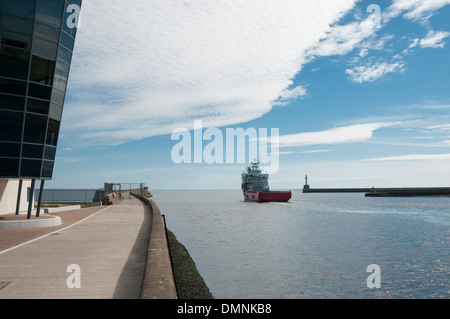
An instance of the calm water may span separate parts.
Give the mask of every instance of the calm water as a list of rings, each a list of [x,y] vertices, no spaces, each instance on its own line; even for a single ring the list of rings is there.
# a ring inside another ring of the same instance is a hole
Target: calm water
[[[168,226],[189,251],[215,298],[450,298],[450,198],[365,198],[363,194],[303,194],[296,190],[290,203],[256,203],[243,201],[240,190],[208,191],[153,191],[154,199],[165,216]],[[367,288],[367,278],[371,273],[365,272],[370,264],[377,264],[381,270],[381,288]]]

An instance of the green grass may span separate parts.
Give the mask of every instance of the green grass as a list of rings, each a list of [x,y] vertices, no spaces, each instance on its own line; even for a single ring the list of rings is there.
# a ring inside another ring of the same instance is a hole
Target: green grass
[[[179,299],[213,299],[213,297],[199,272],[196,267],[195,263],[184,246],[179,242],[174,234],[169,230],[167,230],[168,239],[173,266],[174,277],[177,289]]]

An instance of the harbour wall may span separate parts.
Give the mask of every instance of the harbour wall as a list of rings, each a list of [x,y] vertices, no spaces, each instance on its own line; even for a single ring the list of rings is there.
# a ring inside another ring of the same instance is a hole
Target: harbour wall
[[[178,299],[175,283],[173,269],[171,261],[169,248],[164,221],[159,208],[154,201],[146,197],[131,192],[131,194],[139,199],[149,207],[152,217],[152,226],[147,256],[146,265],[140,299]]]
[[[361,193],[365,193],[365,197],[398,197],[421,196],[450,196],[450,187],[425,187],[403,188],[337,188],[310,188],[309,185],[305,185],[303,189],[303,193],[352,193],[356,192]]]

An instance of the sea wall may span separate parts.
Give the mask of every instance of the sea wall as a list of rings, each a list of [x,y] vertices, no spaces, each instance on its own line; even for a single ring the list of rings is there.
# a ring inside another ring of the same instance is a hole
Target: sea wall
[[[149,244],[147,254],[146,266],[144,276],[140,299],[178,299],[170,256],[169,246],[167,240],[164,222],[159,208],[154,201],[150,199],[137,194],[131,193],[134,196],[138,198],[148,206],[152,215],[152,226]]]

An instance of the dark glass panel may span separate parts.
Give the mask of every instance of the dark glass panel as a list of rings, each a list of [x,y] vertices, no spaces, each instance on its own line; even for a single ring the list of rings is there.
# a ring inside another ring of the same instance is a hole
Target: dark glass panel
[[[60,44],[71,51],[73,51],[74,41],[74,39],[72,38],[64,32],[61,32],[61,37]]]
[[[29,158],[42,159],[43,153],[43,145],[25,144],[23,144],[22,149],[22,157],[25,158]]]
[[[26,82],[10,80],[0,78],[0,92],[5,93],[20,95],[25,95],[26,93]]]
[[[64,93],[56,89],[53,89],[52,93],[51,102],[54,103],[61,105],[65,104],[64,103]]]
[[[47,135],[46,144],[57,146],[58,136],[59,134],[60,122],[55,120],[50,119],[49,122],[48,126]]]
[[[56,67],[54,81],[54,88],[56,88],[62,91],[65,91],[69,73],[69,66],[57,60]]]
[[[20,112],[0,111],[0,141],[7,141],[20,142],[22,135],[23,118],[23,114],[24,113]]]
[[[51,87],[37,84],[31,83],[29,84],[28,95],[30,96],[42,99],[49,100],[50,100],[51,94]]]
[[[33,19],[34,15],[35,7],[35,0],[8,0],[4,2],[4,9],[3,9],[5,13],[30,19]]]
[[[0,176],[3,177],[17,177],[18,173],[19,159],[1,158],[0,159],[0,168],[1,166],[0,172]]]
[[[36,36],[45,40],[52,41],[50,42],[58,43],[59,39],[60,33],[59,29],[54,28],[50,26],[40,23],[36,22],[34,29],[34,36]]]
[[[44,23],[58,28],[61,26],[61,22],[63,14],[64,6],[64,1],[46,0],[38,0],[37,3],[36,15],[36,19]]]
[[[20,176],[23,177],[31,177],[38,178],[40,177],[41,167],[42,162],[43,161],[39,160],[22,159],[21,164]]]
[[[44,155],[44,159],[50,160],[54,160],[55,159],[56,151],[56,147],[48,146],[45,147]]]
[[[24,142],[44,144],[45,138],[47,119],[47,117],[38,115],[30,114],[26,114],[25,130],[24,137]]]
[[[63,110],[62,106],[52,103],[50,104],[49,117],[52,119],[56,119],[54,120],[60,121],[62,116],[62,110]]]
[[[18,111],[22,111],[24,110],[25,98],[23,97],[11,96],[0,94],[0,109],[5,109]]]
[[[20,157],[20,143],[10,143],[0,142],[0,157]],[[0,167],[1,169],[1,165]]]
[[[54,163],[53,161],[43,161],[42,172],[41,176],[44,178],[51,178],[52,176],[53,171]]]
[[[1,44],[15,47],[25,49],[30,49],[31,45],[31,36],[19,33],[6,31],[3,31],[2,35]]]
[[[13,48],[3,47],[1,48],[0,59],[0,76],[9,77],[26,80],[27,79],[29,59],[30,57],[29,51]]]
[[[24,19],[19,17],[15,17],[7,15],[3,15],[3,30],[25,34],[31,35],[33,30],[33,22],[32,20]]]
[[[57,49],[57,44],[52,42],[35,37],[33,39],[33,45],[32,52],[36,54],[43,55],[51,58],[56,59]]]
[[[34,55],[33,54],[32,59],[30,77],[30,81],[40,83],[40,84],[51,85],[53,84],[53,79],[55,68],[55,62],[51,60],[47,59]]]
[[[57,58],[69,65],[70,65],[72,57],[72,53],[66,49],[64,47],[60,46],[58,52],[58,54]]]
[[[28,97],[27,104],[27,112],[30,112],[43,114],[47,115],[49,111],[49,106],[50,102],[48,101],[40,100],[29,98]]]

